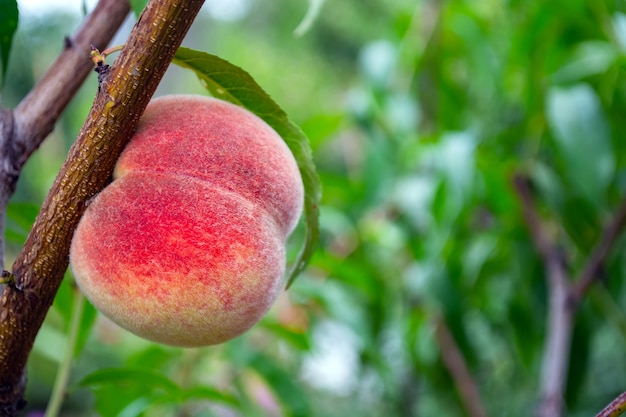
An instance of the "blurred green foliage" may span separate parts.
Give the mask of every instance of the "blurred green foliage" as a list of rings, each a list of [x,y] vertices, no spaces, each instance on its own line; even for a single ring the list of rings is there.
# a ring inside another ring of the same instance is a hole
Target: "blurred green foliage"
[[[86,309],[63,415],[182,416],[467,416],[434,332],[443,319],[463,354],[489,415],[528,416],[538,402],[541,362],[546,340],[547,293],[544,268],[527,230],[511,180],[516,171],[531,178],[540,211],[576,277],[625,193],[626,141],[619,139],[626,128],[626,4],[621,1],[498,1],[374,0],[326,2],[308,32],[296,37],[293,32],[307,12],[307,2],[244,0],[227,4],[208,0],[205,13],[196,21],[184,45],[220,56],[247,70],[303,129],[310,139],[322,183],[321,243],[309,268],[262,322],[246,335],[218,347],[184,350],[158,346],[135,338]],[[602,281],[587,294],[576,317],[566,397],[568,417],[594,415],[626,386],[626,304],[624,238],[619,238],[605,262]],[[97,85],[93,75],[22,175],[8,218],[9,257],[17,251],[41,202],[86,115]],[[37,19],[20,16],[1,104],[12,107],[30,89],[62,46],[62,37],[80,21],[78,15],[48,14]],[[29,409],[44,410],[64,348],[73,291],[66,279],[43,327],[29,362]],[[203,91],[192,72],[172,67],[157,94]],[[300,234],[296,234],[290,259],[294,258]]]

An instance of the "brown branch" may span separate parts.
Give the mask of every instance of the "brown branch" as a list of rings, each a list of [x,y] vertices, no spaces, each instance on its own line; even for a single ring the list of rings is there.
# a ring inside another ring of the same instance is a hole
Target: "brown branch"
[[[438,315],[436,319],[435,337],[440,347],[443,361],[454,382],[463,404],[467,412],[470,417],[486,417],[487,415],[481,400],[478,388],[470,373],[464,358],[446,323],[444,318]]]
[[[547,340],[544,354],[541,380],[542,398],[537,415],[541,417],[557,417],[562,415],[564,407],[563,396],[566,382],[575,312],[577,305],[589,288],[599,278],[599,272],[610,250],[626,224],[626,199],[624,199],[610,222],[604,229],[599,241],[588,258],[580,275],[574,282],[571,281],[557,247],[547,232],[548,229],[536,211],[534,199],[527,179],[517,174],[512,181],[522,204],[522,213],[535,245],[545,264],[548,283],[549,304]]]
[[[80,87],[93,67],[91,62],[84,57],[89,54],[90,43],[102,47],[108,44],[130,11],[128,2],[124,0],[101,0],[71,38],[67,38],[63,50],[31,92],[27,95],[13,111],[0,109],[0,174],[0,212],[5,213],[7,203],[14,191],[19,174],[23,166],[32,153],[39,147],[45,138],[52,130],[56,121]],[[0,262],[4,265],[4,246],[3,239],[0,248]],[[0,236],[4,236],[4,215],[0,219]]]
[[[547,331],[547,338],[541,375],[541,401],[537,413],[538,417],[557,417],[562,415],[564,407],[563,395],[566,383],[573,328],[574,309],[569,296],[569,279],[562,258],[556,245],[547,231],[547,227],[536,210],[534,199],[528,180],[517,174],[512,181],[522,204],[522,214],[529,230],[534,243],[545,264],[548,289],[549,304]]]
[[[569,288],[567,275],[563,266],[552,263],[547,265],[547,270],[549,289],[549,305],[547,329],[547,339],[544,353],[541,377],[541,402],[537,413],[538,417],[557,417],[562,415],[565,406],[563,395],[566,386],[571,346],[575,310],[569,296]]]
[[[621,394],[599,413],[595,417],[618,417],[626,411],[626,392]]]
[[[540,216],[536,211],[533,193],[532,193],[528,179],[520,175],[515,175],[513,179],[513,184],[522,204],[522,214],[530,233],[536,248],[546,264],[553,262],[559,258],[558,253],[551,237],[547,232],[547,228]]]
[[[0,408],[0,413],[13,416],[23,399],[23,371],[35,337],[51,304],[68,264],[68,253],[73,232],[84,210],[87,201],[104,187],[111,175],[115,163],[123,147],[131,136],[141,115],[198,12],[203,0],[151,0],[138,20],[122,52],[101,85],[90,113],[44,203],[22,251],[13,265],[14,283],[7,286],[0,300]]]
[[[586,263],[581,273],[571,291],[571,297],[574,302],[580,301],[589,288],[600,276],[599,272],[612,246],[626,224],[626,199],[624,199],[609,223],[604,229],[600,239]]]

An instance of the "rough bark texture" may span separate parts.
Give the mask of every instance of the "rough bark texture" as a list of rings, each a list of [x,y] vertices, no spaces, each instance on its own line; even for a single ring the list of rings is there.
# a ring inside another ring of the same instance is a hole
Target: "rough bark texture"
[[[109,180],[115,163],[122,149],[134,131],[138,120],[166,70],[173,56],[202,5],[203,0],[151,0],[141,15],[120,55],[103,78],[91,111],[45,201],[22,251],[13,265],[13,279],[5,289],[0,300],[0,415],[13,416],[23,404],[24,368],[35,338],[68,266],[68,255],[71,238],[88,200],[101,190]],[[90,59],[87,52],[84,59]]]

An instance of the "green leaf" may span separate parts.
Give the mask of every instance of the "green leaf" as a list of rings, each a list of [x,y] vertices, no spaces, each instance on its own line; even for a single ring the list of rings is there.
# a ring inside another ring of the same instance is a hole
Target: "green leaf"
[[[180,395],[179,399],[181,403],[191,400],[208,400],[212,402],[217,402],[231,406],[238,407],[242,404],[237,397],[231,394],[220,391],[210,387],[202,386],[204,387],[197,387],[186,390]]]
[[[24,243],[37,215],[39,210],[39,206],[35,204],[24,202],[13,202],[13,201],[8,204],[6,215],[7,219],[5,234],[6,241],[22,245]]]
[[[547,114],[549,123],[555,138],[555,142],[564,160],[566,172],[575,189],[597,205],[603,202],[606,189],[613,177],[615,169],[615,164],[608,122],[595,91],[589,85],[579,84],[569,88],[551,88],[547,95]]]
[[[311,146],[315,149],[319,148],[322,144],[338,132],[344,123],[345,117],[343,114],[315,114],[308,119],[300,123],[300,126],[309,139]]]
[[[131,417],[140,416],[144,412],[150,409],[155,403],[159,402],[160,398],[153,398],[149,396],[147,397],[140,397],[126,406],[119,412],[118,417]]]
[[[82,313],[81,320],[79,327],[79,331],[76,343],[74,355],[78,357],[84,348],[91,334],[93,328],[95,324],[98,313],[94,306],[89,302],[85,302]]]
[[[614,13],[612,20],[614,33],[617,39],[617,43],[622,49],[626,48],[626,14],[619,12]]]
[[[306,234],[304,244],[291,270],[288,275],[287,288],[291,285],[298,275],[307,265],[317,245],[319,238],[319,208],[321,196],[321,186],[315,167],[309,143],[306,136],[299,127],[292,122],[285,113],[253,79],[249,74],[242,69],[216,56],[203,52],[181,47],[177,52],[173,61],[176,65],[193,70],[206,88],[213,96],[246,108],[261,118],[273,128],[284,140],[294,155],[299,167],[303,180],[305,191],[305,214]]]
[[[19,14],[16,0],[0,0],[0,56],[1,72],[0,85],[4,84],[13,37],[18,25],[18,18]]]
[[[598,240],[602,229],[600,219],[597,211],[591,202],[579,196],[569,196],[565,201],[561,216],[562,220],[562,224],[567,233],[579,250],[583,253],[589,250]]]
[[[95,397],[95,410],[99,416],[119,416],[123,413],[127,413],[137,406],[137,402],[148,397],[150,402],[154,401],[154,392],[147,392],[146,388],[141,386],[124,387],[124,390],[115,385],[101,385],[90,387]]]
[[[70,278],[69,280],[67,271],[66,274],[59,287],[56,293],[53,303],[53,307],[60,315],[63,319],[64,330],[67,330],[70,321],[72,310],[72,303],[73,299],[72,290],[72,284]]]
[[[79,385],[84,386],[95,387],[105,385],[115,385],[119,388],[128,385],[134,386],[141,385],[149,387],[153,389],[159,388],[171,395],[178,396],[182,393],[178,385],[165,376],[158,372],[140,369],[118,368],[108,368],[93,372],[82,379]]]
[[[137,18],[138,18],[144,9],[147,4],[148,0],[129,0],[130,5],[132,10]]]
[[[311,408],[305,393],[296,382],[294,376],[286,371],[273,357],[260,354],[256,356],[251,365],[266,381],[286,408],[287,416],[300,417],[311,416]]]
[[[5,231],[5,238],[7,242],[13,243],[19,245],[23,245],[27,237],[26,233],[22,231],[16,230],[7,225],[7,229]]]
[[[619,51],[613,44],[603,41],[589,41],[578,44],[571,59],[552,76],[555,82],[559,83],[577,81],[590,76],[606,73],[619,57]]]
[[[126,367],[148,367],[152,369],[164,369],[170,361],[175,360],[180,354],[179,350],[170,348],[163,345],[157,344],[155,343],[128,356],[126,360]]]
[[[241,402],[233,394],[205,386],[195,387],[183,390],[175,382],[158,372],[135,368],[110,368],[96,371],[86,376],[78,385],[90,387],[101,399],[99,409],[108,410],[108,414],[132,416],[139,415],[144,411],[158,404],[180,405],[188,401],[199,400],[208,400],[228,406],[239,407]],[[115,402],[116,410],[107,409],[106,400],[112,400],[110,388],[118,392]],[[128,393],[141,393],[141,396],[134,395],[129,397]]]
[[[71,320],[74,313],[75,305],[75,293],[80,290],[77,288],[70,271],[68,269],[54,298],[53,307],[63,319],[64,325],[64,330],[68,333]],[[74,356],[78,357],[88,340],[97,317],[97,311],[93,305],[89,302],[85,302],[81,308],[81,315],[74,350]]]
[[[284,327],[280,323],[274,322],[270,322],[269,320],[265,320],[260,324],[263,328],[271,332],[276,336],[292,345],[295,348],[301,351],[310,351],[310,341],[307,333],[303,333],[294,331]]]
[[[35,204],[26,202],[11,202],[7,208],[7,218],[26,231],[30,230],[34,222],[39,210],[39,206]]]
[[[542,335],[540,329],[529,329],[528,323],[532,320],[536,320],[538,315],[531,312],[531,306],[519,299],[511,303],[508,310],[507,319],[510,324],[510,342],[514,349],[523,368],[530,369],[537,359]]]

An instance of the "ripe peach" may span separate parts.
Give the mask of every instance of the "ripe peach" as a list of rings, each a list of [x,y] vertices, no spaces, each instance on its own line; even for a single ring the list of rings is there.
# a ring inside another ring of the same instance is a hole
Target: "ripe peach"
[[[77,228],[71,245],[70,262],[77,282],[82,291],[99,310],[121,326],[138,335],[157,342],[179,346],[200,346],[220,343],[237,336],[251,327],[265,314],[280,292],[285,268],[285,241],[297,223],[303,204],[303,185],[295,160],[282,139],[262,120],[245,109],[223,101],[199,96],[166,96],[152,101],[144,113],[137,131],[117,162],[112,183],[91,202]]]

